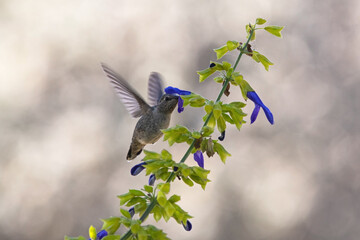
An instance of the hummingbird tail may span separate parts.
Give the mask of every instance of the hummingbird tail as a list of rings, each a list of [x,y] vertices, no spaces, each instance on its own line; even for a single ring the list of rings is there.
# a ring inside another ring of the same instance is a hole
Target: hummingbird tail
[[[134,148],[133,143],[130,147],[128,152],[127,155],[126,159],[129,160],[131,160],[135,158],[141,153],[144,146],[145,145],[135,147]]]

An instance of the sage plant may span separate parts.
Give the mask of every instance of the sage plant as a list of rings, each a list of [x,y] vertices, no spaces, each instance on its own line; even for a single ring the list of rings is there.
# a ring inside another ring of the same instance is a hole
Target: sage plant
[[[225,103],[221,100],[222,96],[230,94],[230,85],[238,87],[244,100],[250,99],[255,105],[250,119],[252,123],[256,120],[260,110],[262,108],[268,121],[274,125],[274,118],[272,112],[262,101],[259,96],[237,69],[240,60],[244,54],[248,56],[257,62],[262,64],[267,71],[273,63],[258,51],[253,49],[250,42],[255,40],[255,33],[259,30],[264,30],[280,38],[283,27],[275,26],[257,27],[266,23],[265,19],[257,18],[255,24],[249,24],[245,27],[247,35],[245,43],[237,41],[229,41],[224,45],[214,50],[218,60],[231,51],[238,51],[238,56],[234,64],[224,61],[211,61],[208,68],[197,72],[201,83],[215,74],[214,81],[220,84],[220,91],[215,101],[207,99],[198,94],[173,87],[166,87],[165,93],[179,95],[178,112],[182,112],[186,106],[204,109],[203,126],[197,131],[191,131],[184,126],[177,125],[163,130],[164,141],[168,141],[170,147],[176,144],[188,144],[188,149],[178,163],[169,151],[164,149],[159,153],[144,150],[145,156],[140,163],[131,168],[131,175],[135,176],[144,173],[149,176],[148,184],[139,189],[131,189],[127,192],[118,196],[121,206],[120,215],[103,219],[102,229],[98,232],[92,225],[89,229],[89,239],[82,236],[76,237],[65,237],[66,240],[83,240],[87,239],[118,240],[132,239],[147,240],[165,240],[169,239],[164,231],[152,225],[146,225],[145,221],[150,215],[157,221],[163,218],[166,222],[172,218],[187,231],[192,230],[191,215],[179,206],[180,195],[169,195],[172,181],[181,181],[191,187],[195,184],[199,185],[205,190],[206,186],[209,181],[208,176],[210,170],[205,169],[203,152],[210,158],[216,153],[224,164],[231,155],[220,142],[225,140],[225,132],[228,125],[234,125],[239,131],[245,122],[244,117],[248,115],[241,110],[246,104],[241,101]],[[191,153],[195,162],[191,161],[185,163]],[[123,232],[118,231],[121,225],[128,229]],[[216,127],[219,133],[214,137]]]

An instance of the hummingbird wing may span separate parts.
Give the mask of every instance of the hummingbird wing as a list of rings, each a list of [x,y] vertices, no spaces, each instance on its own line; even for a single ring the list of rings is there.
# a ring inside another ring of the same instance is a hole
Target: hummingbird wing
[[[148,83],[148,97],[150,105],[151,106],[157,106],[163,94],[163,88],[164,90],[162,78],[160,74],[155,72],[152,72],[150,75]]]
[[[125,107],[132,116],[132,117],[136,118],[142,116],[150,107],[136,91],[117,73],[105,64],[101,62],[101,65],[108,78],[110,79],[110,82],[114,88],[117,94],[125,106]]]

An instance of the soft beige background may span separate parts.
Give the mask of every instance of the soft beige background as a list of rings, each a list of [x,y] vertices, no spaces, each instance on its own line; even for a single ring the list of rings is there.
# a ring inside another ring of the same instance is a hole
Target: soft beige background
[[[245,40],[244,25],[258,17],[268,19],[270,24],[286,26],[283,39],[275,38],[265,32],[259,32],[254,47],[275,63],[268,72],[246,56],[242,59],[239,68],[274,114],[276,125],[270,126],[262,111],[254,125],[245,125],[240,132],[229,126],[224,144],[232,156],[224,166],[217,157],[206,159],[205,166],[212,170],[210,177],[212,181],[204,192],[200,187],[189,188],[179,183],[173,185],[172,192],[182,195],[181,206],[193,215],[193,231],[187,232],[172,220],[167,225],[162,221],[156,225],[163,228],[172,239],[206,239],[281,240],[358,239],[360,234],[360,165],[359,161],[360,133],[359,34],[360,2],[355,0],[341,1],[267,0],[247,1],[203,1],[39,0],[4,0],[0,4],[0,239],[62,239],[64,235],[86,235],[91,224],[100,229],[100,219],[119,214],[119,202],[115,195],[126,192],[129,187],[138,188],[148,180],[145,176],[131,177],[128,171],[140,158],[129,164],[125,159],[136,120],[131,118],[115,95],[100,68],[100,61],[106,62],[124,76],[146,97],[147,76],[152,70],[162,73],[169,85],[194,91],[208,98],[215,98],[220,87],[210,80],[200,85],[197,81],[196,70],[204,69],[215,56],[212,50],[230,40]],[[200,129],[203,111],[187,108],[183,114],[174,113],[171,125],[182,124],[191,129]],[[185,151],[185,145],[175,145],[172,149],[175,159],[179,159]],[[241,99],[240,90],[232,88],[230,97],[224,101]],[[167,143],[160,141],[156,145],[148,146],[149,151],[168,148]],[[245,109],[250,114],[254,105],[250,103]],[[231,62],[236,57],[235,53],[226,58]],[[190,157],[187,164],[196,164]],[[145,223],[155,223],[152,219]]]

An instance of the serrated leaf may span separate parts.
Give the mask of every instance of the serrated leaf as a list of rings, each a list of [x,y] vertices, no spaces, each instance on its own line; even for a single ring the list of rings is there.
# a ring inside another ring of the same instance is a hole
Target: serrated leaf
[[[215,52],[217,56],[217,59],[220,59],[221,58],[229,51],[227,45],[225,45],[216,49],[214,49]]]
[[[282,37],[281,32],[284,27],[282,26],[266,26],[264,29],[270,33],[276,36],[281,38]]]
[[[266,21],[266,20],[262,18],[258,18],[257,17],[256,22],[257,25],[261,25],[267,22]]]

